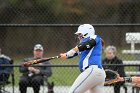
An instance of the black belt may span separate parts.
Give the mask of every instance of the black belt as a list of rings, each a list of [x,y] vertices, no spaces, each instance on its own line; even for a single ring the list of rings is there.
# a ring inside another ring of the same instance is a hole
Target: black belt
[[[86,69],[85,70],[90,67],[88,66],[84,68]],[[103,68],[98,66],[98,68],[102,69]]]
[[[88,66],[84,68],[86,69],[85,70],[90,67]]]

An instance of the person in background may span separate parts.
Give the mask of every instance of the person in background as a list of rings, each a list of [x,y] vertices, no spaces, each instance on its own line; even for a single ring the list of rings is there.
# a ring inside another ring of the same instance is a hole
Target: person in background
[[[115,46],[107,46],[105,50],[105,57],[106,55],[105,59],[103,59],[102,63],[105,64],[123,64],[122,60],[117,57],[116,53],[117,51]],[[120,75],[121,77],[125,77],[126,75],[125,74],[124,67],[123,66],[119,66],[115,65],[117,66],[104,66],[104,69],[110,69],[114,71],[117,71]],[[121,82],[117,82],[119,83],[114,84],[114,93],[120,93],[120,87],[125,83]]]
[[[33,87],[34,93],[39,93],[40,87],[42,84],[43,86],[43,82],[44,76],[48,78],[49,77],[53,74],[52,73],[51,67],[20,67],[20,69],[19,69],[22,74],[22,75],[19,82],[19,89],[21,93],[26,93],[27,91],[27,87]],[[34,56],[30,58],[26,58],[21,62],[26,62],[32,60],[43,58],[43,56],[44,50],[42,45],[41,44],[37,44],[34,46],[33,53]],[[38,64],[39,65],[50,64],[50,62],[46,61],[46,62]]]
[[[13,69],[13,67],[7,67],[9,66],[5,67],[7,66],[1,66],[0,69],[0,81],[3,85],[5,81],[6,84],[7,83],[10,75],[12,73]],[[2,51],[0,47],[0,65],[6,65],[13,64],[13,60],[9,57],[3,54],[2,55]],[[1,90],[0,93],[2,93]]]

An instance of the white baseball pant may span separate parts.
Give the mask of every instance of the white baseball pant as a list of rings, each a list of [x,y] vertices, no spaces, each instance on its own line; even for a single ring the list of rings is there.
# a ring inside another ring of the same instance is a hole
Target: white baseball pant
[[[84,93],[89,90],[89,93],[103,93],[104,88],[103,90],[103,88],[105,80],[106,75],[104,69],[98,68],[98,66],[96,65],[91,65],[93,66],[89,66],[89,68],[88,68],[79,75],[75,81],[70,89],[69,93]]]

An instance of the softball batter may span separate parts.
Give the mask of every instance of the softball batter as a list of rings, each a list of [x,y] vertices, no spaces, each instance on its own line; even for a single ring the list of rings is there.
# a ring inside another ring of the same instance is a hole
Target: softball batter
[[[72,58],[78,55],[80,56],[79,64],[79,68],[81,72],[81,73],[77,78],[70,89],[69,93],[84,93],[89,90],[90,93],[103,93],[103,87],[105,80],[106,75],[105,74],[104,70],[101,63],[102,49],[102,41],[100,37],[101,36],[95,35],[95,31],[93,26],[89,24],[83,24],[78,27],[78,31],[75,33],[78,37],[80,41],[80,43],[74,48],[65,53],[60,53],[61,59],[65,59]]]

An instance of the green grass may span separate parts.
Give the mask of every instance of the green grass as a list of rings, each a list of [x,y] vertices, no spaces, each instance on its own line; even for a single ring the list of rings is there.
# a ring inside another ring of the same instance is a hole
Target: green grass
[[[78,75],[79,73],[78,69],[76,68],[53,68],[53,73],[52,77],[49,78],[49,81],[53,81],[57,84],[55,85],[63,85],[61,86],[71,85],[74,81]]]

